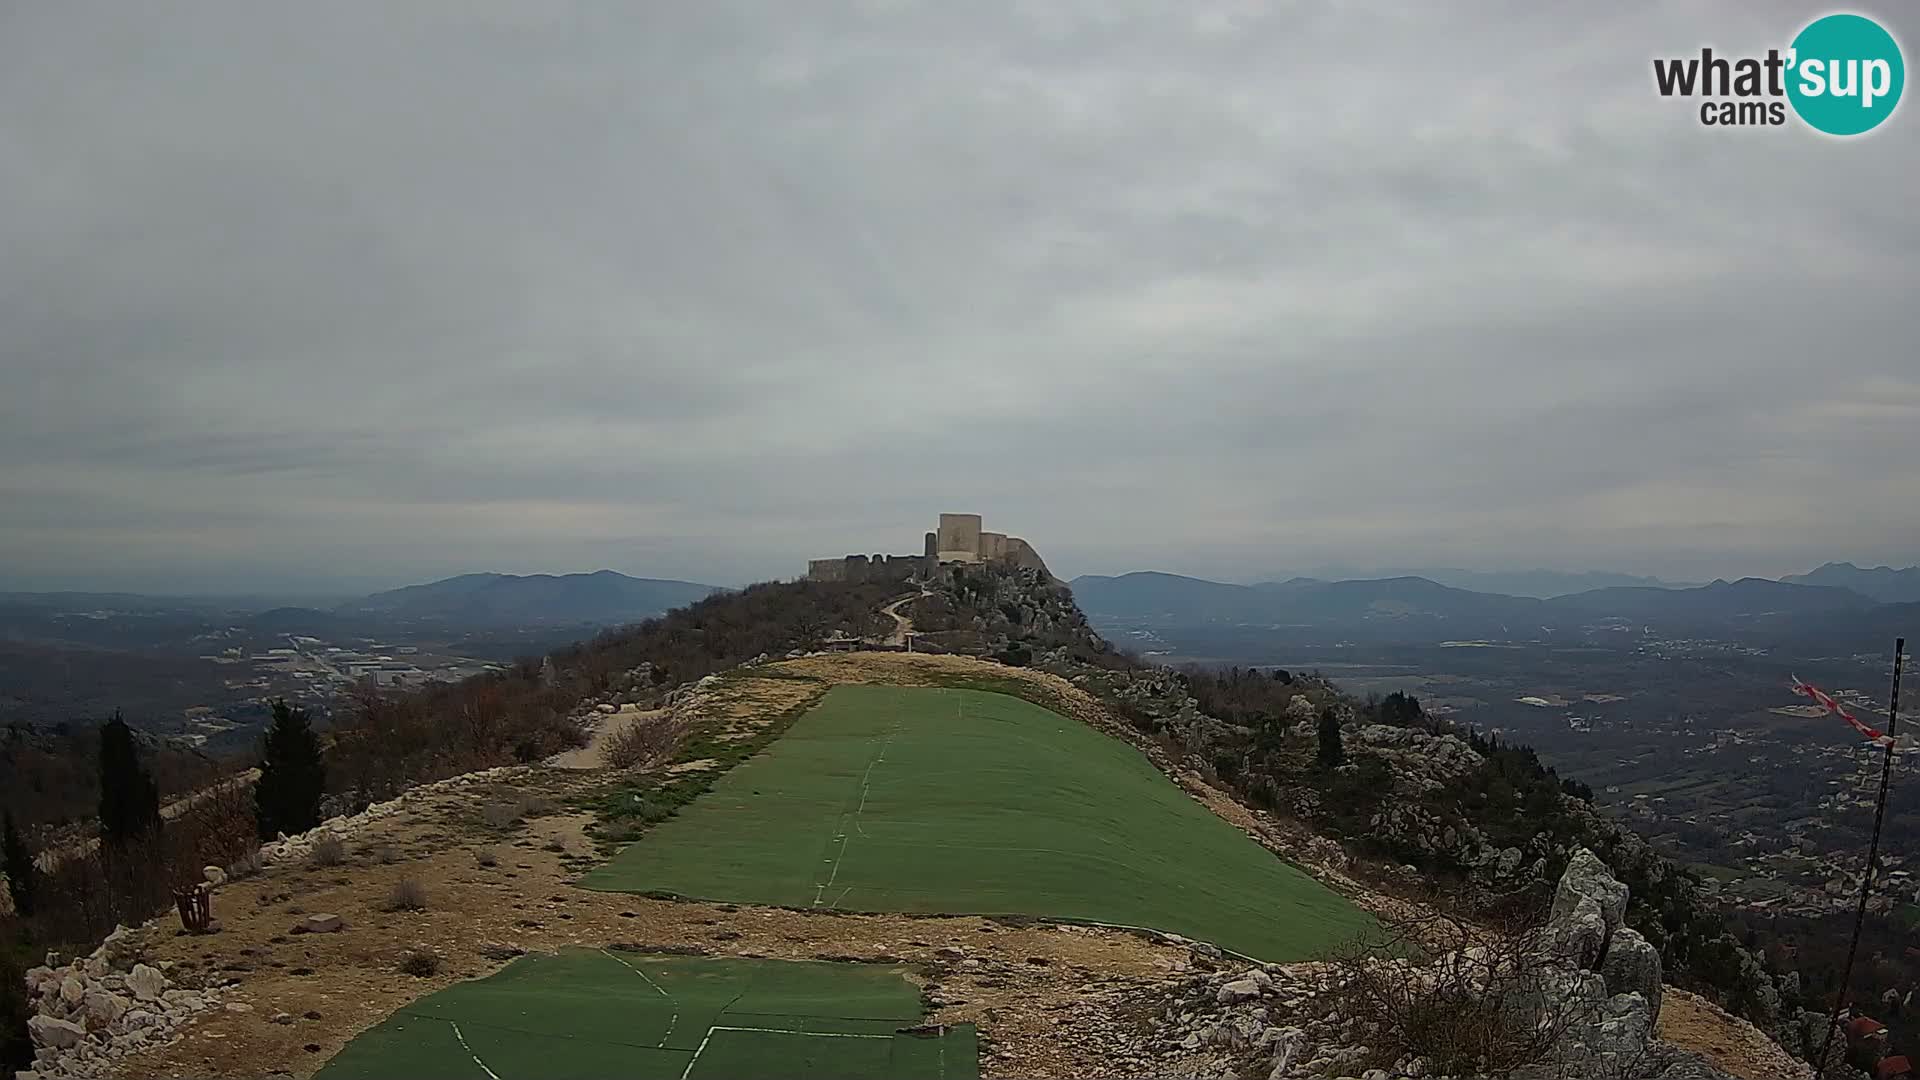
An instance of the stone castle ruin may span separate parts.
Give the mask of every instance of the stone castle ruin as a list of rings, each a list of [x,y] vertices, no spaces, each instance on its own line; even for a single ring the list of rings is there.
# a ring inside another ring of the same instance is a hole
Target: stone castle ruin
[[[1027,541],[1001,533],[983,531],[981,515],[941,513],[936,531],[925,532],[923,551],[917,555],[853,554],[838,558],[809,560],[806,580],[824,582],[902,582],[915,577],[930,579],[944,564],[997,563],[1048,572],[1045,563]]]

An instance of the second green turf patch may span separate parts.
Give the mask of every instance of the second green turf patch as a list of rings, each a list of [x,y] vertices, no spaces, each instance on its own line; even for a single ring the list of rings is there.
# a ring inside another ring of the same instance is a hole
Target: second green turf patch
[[[1188,797],[1133,748],[1039,706],[1005,695],[957,689],[841,686],[763,753],[729,771],[711,790],[586,877],[586,887],[829,910],[1027,915],[1148,927],[1197,937],[1268,961],[1300,960],[1369,929],[1367,916]]]
[[[317,1080],[399,1080],[418,1076],[560,1080],[621,1076],[644,1080],[720,1080],[743,1077],[977,1080],[977,1041],[971,1026],[923,1028],[920,994],[896,966],[649,956],[630,952],[583,949],[520,959],[488,979],[454,985],[414,1003],[349,1043],[319,1074]]]

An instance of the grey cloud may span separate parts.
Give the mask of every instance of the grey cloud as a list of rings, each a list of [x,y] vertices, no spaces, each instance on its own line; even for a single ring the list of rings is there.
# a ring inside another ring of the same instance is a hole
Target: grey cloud
[[[1500,5],[862,4],[528,5],[453,2],[388,6],[27,6],[0,18],[0,587],[391,582],[467,570],[617,569],[725,581],[792,574],[806,555],[913,545],[937,509],[974,508],[1039,545],[1064,573],[1157,567],[1235,577],[1321,562],[1599,567],[1674,574],[1787,572],[1830,558],[1917,562],[1915,305],[1920,220],[1905,190],[1920,156],[1911,102],[1881,133],[1843,145],[1796,130],[1709,131],[1651,89],[1651,57],[1779,44],[1811,13],[1796,5]],[[1872,9],[1912,43],[1920,27],[1903,7]]]

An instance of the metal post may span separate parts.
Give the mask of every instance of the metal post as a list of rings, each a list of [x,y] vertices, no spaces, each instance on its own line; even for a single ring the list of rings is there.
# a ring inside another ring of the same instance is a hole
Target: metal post
[[[1877,853],[1888,796],[1897,730],[1900,686],[1904,654],[1904,638],[1897,638],[1896,643],[1886,733],[1888,738],[1866,868],[1850,944],[1828,1030],[1816,1065],[1821,1076],[1825,1076],[1832,1044],[1838,1027],[1840,1015],[1848,1000],[1851,978],[1877,865]]]

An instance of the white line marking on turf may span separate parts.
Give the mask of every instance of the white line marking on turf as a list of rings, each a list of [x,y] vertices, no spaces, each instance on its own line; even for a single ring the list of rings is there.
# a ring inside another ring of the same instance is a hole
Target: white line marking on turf
[[[863,776],[861,797],[853,816],[854,829],[862,836],[866,836],[860,820],[870,793],[871,776],[875,767],[885,760],[885,754],[901,725],[897,723],[882,742],[876,755],[870,762]],[[834,884],[851,839],[849,835],[843,831],[835,837],[841,841],[839,853],[834,859],[831,873],[827,881],[816,886],[816,898],[811,906],[820,907],[826,890]],[[844,892],[840,899],[844,899]]]
[[[467,1051],[475,1064],[479,1066],[484,1073],[493,1080],[502,1080],[499,1076],[490,1069],[472,1050],[461,1033],[457,1023],[450,1020],[448,1022],[456,1038]]]
[[[605,949],[600,949],[602,953],[630,970],[663,996],[667,998],[674,1008],[668,1025],[658,1046],[664,1048],[678,1021],[677,1000],[649,977],[640,969],[633,966]]]
[[[815,1032],[784,1029],[738,1026],[717,1025],[709,1029],[710,1033],[716,1031],[730,1031],[772,1033],[816,1037],[868,1039],[877,1039],[892,1040],[893,1034]]]
[[[680,1080],[687,1080],[696,1062],[707,1046],[715,1032],[726,1031],[771,1033],[817,1037],[891,1040],[895,1036],[891,1034],[867,1034],[814,1032],[755,1027],[718,1025],[709,1027],[681,1075]]]

